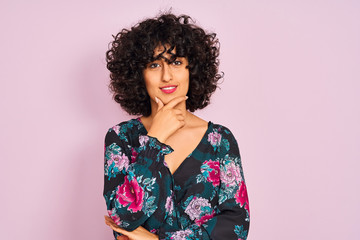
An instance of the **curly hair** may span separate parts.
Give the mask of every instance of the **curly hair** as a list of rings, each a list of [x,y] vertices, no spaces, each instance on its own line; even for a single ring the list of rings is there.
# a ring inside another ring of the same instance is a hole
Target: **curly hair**
[[[206,107],[210,102],[210,97],[217,87],[217,83],[223,76],[218,73],[219,59],[219,43],[215,33],[207,33],[201,28],[195,25],[193,20],[189,16],[185,15],[176,16],[172,14],[163,14],[156,18],[147,19],[137,24],[130,29],[123,29],[115,36],[113,36],[114,40],[109,44],[109,49],[106,53],[107,68],[110,72],[110,81],[109,88],[113,95],[114,100],[128,113],[132,115],[140,115],[149,116],[151,112],[150,98],[147,92],[143,76],[143,71],[150,62],[154,61],[154,49],[160,45],[167,45],[171,47],[166,51],[170,53],[172,49],[176,49],[175,56],[170,57],[173,61],[177,56],[186,57],[188,61],[189,77],[189,89],[187,95],[186,108],[191,112]]]

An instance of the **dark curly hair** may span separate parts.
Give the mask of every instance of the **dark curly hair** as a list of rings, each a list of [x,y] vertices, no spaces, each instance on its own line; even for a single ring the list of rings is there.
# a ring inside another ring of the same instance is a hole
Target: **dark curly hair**
[[[218,71],[219,42],[215,33],[207,33],[201,28],[195,25],[193,20],[187,15],[176,16],[172,14],[166,13],[156,18],[144,20],[130,29],[124,29],[117,34],[109,45],[109,49],[106,53],[107,68],[110,72],[110,80],[109,88],[113,95],[114,99],[128,114],[149,116],[151,113],[150,98],[147,92],[143,76],[143,71],[150,62],[154,61],[154,49],[160,45],[167,45],[171,47],[166,51],[171,54],[171,50],[176,49],[176,56],[172,56],[170,61],[177,57],[186,57],[188,61],[189,77],[189,89],[187,95],[186,108],[193,113],[197,109],[201,109],[205,107],[209,104],[212,93],[216,90],[218,81],[223,76]]]

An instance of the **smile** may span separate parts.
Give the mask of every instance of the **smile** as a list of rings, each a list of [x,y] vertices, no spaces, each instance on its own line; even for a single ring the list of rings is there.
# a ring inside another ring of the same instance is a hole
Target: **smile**
[[[171,86],[167,86],[160,88],[162,92],[167,93],[167,94],[175,92],[177,88],[177,86],[173,86],[175,85]]]

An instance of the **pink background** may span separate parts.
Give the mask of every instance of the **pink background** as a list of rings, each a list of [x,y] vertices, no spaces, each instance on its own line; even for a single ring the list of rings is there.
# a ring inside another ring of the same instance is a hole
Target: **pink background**
[[[251,224],[249,240],[274,239],[286,240],[321,239],[360,239],[360,179],[359,175],[360,111],[360,2],[356,0],[287,0],[219,1],[84,1],[9,1],[0,2],[1,120],[0,146],[1,170],[0,239],[68,240],[85,239],[89,240],[112,239],[111,231],[104,225],[105,203],[102,196],[103,172],[103,140],[108,128],[129,118],[112,100],[107,90],[108,76],[104,56],[112,35],[146,17],[152,17],[162,10],[173,8],[173,12],[190,14],[201,26],[218,33],[221,44],[221,70],[225,72],[225,80],[212,99],[212,105],[197,114],[204,118],[229,127],[238,139],[249,193],[251,212]]]

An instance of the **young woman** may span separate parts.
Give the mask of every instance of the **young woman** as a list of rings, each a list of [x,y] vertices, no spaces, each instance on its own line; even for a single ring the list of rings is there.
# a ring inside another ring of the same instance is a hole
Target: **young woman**
[[[201,109],[207,106],[211,95],[216,89],[218,80],[222,77],[218,72],[219,43],[215,33],[207,33],[201,28],[193,24],[190,17],[183,15],[179,17],[171,14],[164,14],[159,17],[143,21],[128,30],[124,29],[116,35],[107,53],[107,66],[111,73],[110,88],[114,94],[114,98],[128,114],[141,116],[118,124],[109,129],[105,138],[105,176],[104,193],[109,217],[105,217],[105,221],[114,231],[115,238],[120,239],[222,239],[246,239],[249,227],[249,204],[237,141],[229,129],[222,125],[201,119],[192,113],[197,109]]]

